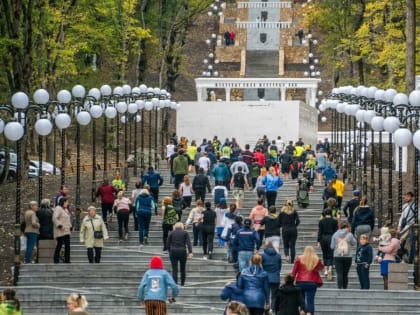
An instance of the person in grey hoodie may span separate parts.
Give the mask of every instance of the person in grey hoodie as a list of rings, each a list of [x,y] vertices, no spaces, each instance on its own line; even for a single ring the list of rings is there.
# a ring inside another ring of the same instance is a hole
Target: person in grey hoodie
[[[340,225],[340,229],[333,234],[331,242],[331,247],[334,251],[334,265],[336,270],[337,278],[337,285],[339,289],[347,289],[348,283],[348,275],[352,262],[352,252],[351,247],[354,247],[357,243],[356,239],[350,231],[350,227],[347,222],[342,222]]]

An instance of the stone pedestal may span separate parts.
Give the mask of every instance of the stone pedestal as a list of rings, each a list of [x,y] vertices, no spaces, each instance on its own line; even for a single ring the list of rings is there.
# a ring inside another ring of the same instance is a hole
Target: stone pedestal
[[[393,264],[389,264],[388,285],[388,289],[391,290],[408,290],[408,264],[402,263],[391,263]]]
[[[41,263],[52,263],[53,261],[54,250],[56,245],[56,241],[54,240],[40,240],[38,246],[38,262]]]

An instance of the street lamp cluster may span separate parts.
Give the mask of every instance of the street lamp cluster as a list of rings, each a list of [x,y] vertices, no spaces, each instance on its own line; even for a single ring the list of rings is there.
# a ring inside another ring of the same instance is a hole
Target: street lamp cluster
[[[214,16],[215,21],[214,28],[216,33],[212,33],[210,38],[205,41],[208,46],[210,51],[203,61],[204,66],[206,69],[202,72],[202,76],[207,77],[218,77],[219,73],[216,68],[219,61],[216,56],[217,36],[219,19],[223,14],[223,10],[222,5],[219,0],[215,0],[210,6],[208,13],[209,18]]]
[[[391,225],[395,223],[394,216],[393,187],[394,189],[393,168],[397,169],[398,181],[398,212],[402,211],[403,189],[403,172],[407,173],[405,182],[412,183],[414,196],[414,207],[416,250],[417,255],[415,259],[415,284],[420,285],[419,243],[418,223],[419,181],[420,119],[420,90],[414,90],[408,95],[398,92],[394,89],[381,90],[375,87],[364,87],[343,86],[345,87],[334,88],[327,98],[321,101],[319,108],[320,112],[332,110],[332,150],[337,166],[346,178],[351,178],[354,188],[361,187],[363,194],[368,195],[372,207],[377,207],[378,221],[378,226],[382,227],[384,218]],[[384,158],[388,159],[387,214],[383,213],[384,200],[383,183],[383,172]],[[370,166],[369,195],[368,193],[368,171],[369,157],[370,159]],[[393,152],[394,144],[397,153],[394,159]],[[388,155],[383,153],[387,147]],[[382,140],[387,136],[387,142]],[[408,179],[412,175],[412,182]]]
[[[317,44],[318,46],[318,42],[315,38],[314,40],[312,33],[307,33],[306,38],[302,40],[302,44],[308,46],[308,56],[302,60],[302,64],[307,64],[308,66],[307,70],[304,71],[304,76],[307,77],[320,77],[321,74],[319,70],[319,60],[314,54],[314,48]]]
[[[61,184],[65,185],[66,165],[66,131],[72,124],[73,117],[76,130],[76,186],[75,203],[76,209],[81,206],[80,195],[81,187],[80,172],[81,168],[80,145],[81,129],[91,124],[92,128],[92,195],[96,189],[97,184],[96,177],[97,164],[96,159],[97,152],[96,143],[96,120],[102,117],[104,137],[103,150],[104,157],[103,166],[103,178],[107,178],[108,132],[108,121],[112,119],[117,126],[114,132],[116,159],[116,166],[120,167],[119,156],[120,121],[124,126],[123,136],[125,143],[125,162],[128,158],[128,150],[134,140],[134,175],[137,175],[138,162],[137,129],[137,124],[141,122],[141,167],[144,168],[144,119],[142,119],[144,111],[149,112],[149,165],[152,165],[152,127],[151,112],[155,111],[154,134],[154,163],[158,162],[158,137],[160,133],[163,145],[163,132],[158,123],[158,114],[162,112],[162,122],[167,110],[176,110],[181,106],[171,99],[171,94],[164,89],[147,87],[144,83],[136,88],[129,85],[118,86],[113,89],[108,85],[104,85],[100,88],[91,88],[87,94],[84,87],[80,85],[74,86],[71,91],[61,89],[57,94],[56,99],[52,100],[48,91],[41,89],[35,90],[32,101],[26,93],[20,92],[13,94],[11,104],[0,104],[0,112],[3,112],[0,119],[0,131],[8,141],[16,142],[16,153],[17,157],[16,174],[15,236],[15,259],[14,280],[16,284],[19,274],[21,197],[22,159],[22,145],[27,129],[33,126],[39,139],[38,200],[42,200],[43,178],[43,170],[42,166],[43,156],[43,138],[54,132],[54,165],[56,164],[55,157],[55,130],[59,130],[61,137]]]

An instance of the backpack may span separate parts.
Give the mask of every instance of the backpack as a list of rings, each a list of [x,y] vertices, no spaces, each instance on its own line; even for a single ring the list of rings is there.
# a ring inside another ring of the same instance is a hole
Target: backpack
[[[347,256],[349,252],[349,245],[347,239],[347,235],[342,238],[339,238],[338,240],[337,253],[341,256]]]
[[[165,224],[173,225],[174,224],[177,222],[177,215],[176,211],[172,205],[166,205],[165,212],[164,220],[163,220]]]
[[[234,185],[235,187],[244,188],[245,182],[244,178],[244,174],[242,173],[236,173],[234,176]]]

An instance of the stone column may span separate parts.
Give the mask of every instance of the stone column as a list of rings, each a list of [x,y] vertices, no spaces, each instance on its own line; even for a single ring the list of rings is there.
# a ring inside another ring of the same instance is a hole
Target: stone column
[[[198,102],[204,101],[202,99],[202,88],[200,87],[196,87],[197,99]]]
[[[226,98],[226,102],[230,102],[231,101],[230,98],[231,89],[229,88],[225,88]]]
[[[281,101],[286,101],[286,91],[287,93],[286,87],[281,87],[283,88],[280,88],[281,97]]]

